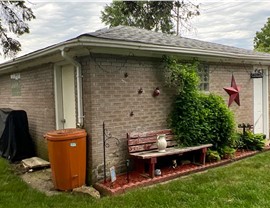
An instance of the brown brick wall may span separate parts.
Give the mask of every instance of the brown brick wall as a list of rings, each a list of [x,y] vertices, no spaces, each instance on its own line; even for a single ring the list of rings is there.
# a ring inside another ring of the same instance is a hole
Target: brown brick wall
[[[236,83],[236,84],[240,86],[240,107],[234,101],[230,108],[234,113],[236,119],[236,123],[253,123],[253,82],[250,78],[249,72],[251,72],[253,68],[250,66],[226,65],[216,65],[212,64],[210,67],[210,91],[218,94],[224,97],[224,101],[228,104],[229,96],[223,87],[230,87],[231,83],[232,73],[233,73]]]
[[[126,133],[133,131],[143,131],[167,128],[167,117],[170,111],[173,95],[171,91],[164,86],[163,73],[160,60],[137,58],[128,58],[126,57],[118,58],[114,56],[97,56],[95,57],[86,57],[81,60],[83,68],[83,81],[85,122],[85,126],[90,136],[90,141],[91,147],[89,156],[91,165],[93,169],[92,176],[94,180],[103,178],[103,162],[102,124],[104,120],[107,128],[113,136],[120,140],[120,144],[116,145],[113,139],[109,141],[110,147],[106,149],[107,153],[107,168],[116,165],[116,170],[122,170],[124,162],[126,158],[127,151],[126,146]],[[160,88],[161,94],[157,97],[151,96],[156,87]],[[138,88],[143,88],[143,94],[138,94]],[[128,73],[128,77],[125,78],[124,73]],[[130,116],[131,111],[134,115]]]
[[[26,111],[28,116],[29,125],[30,133],[33,138],[36,145],[36,149],[39,156],[46,159],[48,158],[47,151],[47,145],[43,137],[46,132],[55,128],[54,96],[53,75],[53,69],[52,65],[47,65],[45,66],[40,66],[20,73],[21,95],[19,96],[12,96],[11,91],[11,83],[10,74],[5,75],[0,77],[0,98],[0,108],[10,108],[16,110],[22,109]]]
[[[115,140],[110,140],[110,147],[106,149],[107,166],[107,170],[114,164],[118,171],[124,170],[124,163],[127,157],[126,140],[126,133],[132,131],[140,131],[153,130],[163,128],[167,128],[167,122],[166,120],[171,109],[171,104],[173,100],[173,92],[165,86],[163,75],[163,68],[160,60],[156,59],[118,57],[98,55],[94,57],[84,57],[81,61],[83,68],[83,78],[85,126],[88,131],[90,136],[89,161],[92,171],[89,173],[94,181],[103,178],[103,163],[102,122],[105,121],[107,128],[113,136],[120,140],[120,145],[115,145]],[[224,97],[224,101],[227,103],[229,97],[222,87],[229,87],[231,83],[231,77],[233,71],[237,83],[241,88],[240,97],[241,107],[233,102],[231,109],[235,114],[237,123],[248,122],[253,123],[253,106],[252,102],[253,88],[252,82],[247,71],[247,66],[243,67],[235,65],[221,66],[212,64],[210,67],[210,91],[218,94]],[[151,95],[156,87],[160,87],[161,91],[161,95],[155,98]],[[141,86],[145,92],[138,94],[138,90]],[[128,73],[128,78],[124,77],[124,73]],[[134,112],[134,116],[130,116],[130,112]]]

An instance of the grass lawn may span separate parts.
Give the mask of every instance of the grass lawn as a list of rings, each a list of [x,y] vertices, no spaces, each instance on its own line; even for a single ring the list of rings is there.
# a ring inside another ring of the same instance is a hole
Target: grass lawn
[[[268,151],[223,167],[215,168],[199,174],[195,174],[175,180],[165,184],[161,184],[151,187],[132,191],[120,196],[112,197],[106,197],[99,199],[93,199],[89,196],[77,194],[69,194],[65,193],[49,197],[31,188],[26,184],[17,176],[12,173],[7,162],[0,158],[0,207],[6,208],[37,207],[92,207],[96,208],[103,207],[108,207],[112,208],[117,207],[132,207],[136,208],[147,207],[163,207],[176,207],[180,208],[189,207],[199,208],[224,207],[252,207],[257,208],[270,207],[270,151]]]

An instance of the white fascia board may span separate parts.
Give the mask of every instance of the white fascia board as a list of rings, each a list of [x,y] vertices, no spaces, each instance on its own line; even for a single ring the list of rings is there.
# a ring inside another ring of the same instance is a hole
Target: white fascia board
[[[82,38],[83,45],[104,47],[115,48],[129,49],[147,51],[158,52],[162,52],[180,54],[194,55],[205,56],[209,56],[221,58],[229,58],[242,60],[267,61],[270,65],[270,55],[268,56],[250,55],[242,54],[238,54],[226,52],[208,50],[189,48],[177,47],[158,45],[141,43],[137,42],[130,42],[118,41],[106,39],[100,39],[98,38],[91,40],[88,38],[84,38],[83,40]]]

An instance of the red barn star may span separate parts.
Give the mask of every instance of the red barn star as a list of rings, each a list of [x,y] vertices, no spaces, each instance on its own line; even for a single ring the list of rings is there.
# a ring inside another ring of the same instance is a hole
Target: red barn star
[[[236,82],[234,77],[232,74],[231,87],[224,87],[223,89],[229,94],[230,98],[229,99],[228,106],[229,108],[233,101],[235,101],[240,107],[240,96],[239,98],[240,87],[236,85]]]

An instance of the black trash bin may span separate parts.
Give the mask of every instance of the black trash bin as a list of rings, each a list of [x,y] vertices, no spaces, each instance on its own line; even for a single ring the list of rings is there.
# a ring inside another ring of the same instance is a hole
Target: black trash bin
[[[13,162],[19,161],[23,159],[35,156],[35,151],[33,141],[30,135],[29,131],[28,120],[26,112],[22,110],[14,110],[7,108],[0,108],[0,156],[1,156]]]

